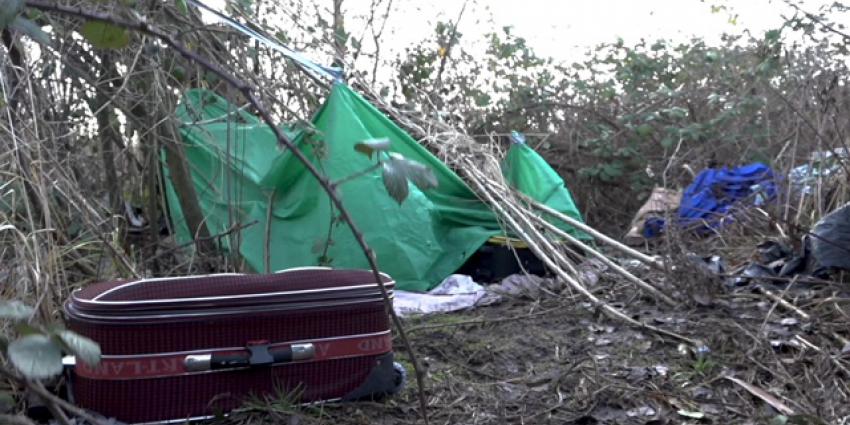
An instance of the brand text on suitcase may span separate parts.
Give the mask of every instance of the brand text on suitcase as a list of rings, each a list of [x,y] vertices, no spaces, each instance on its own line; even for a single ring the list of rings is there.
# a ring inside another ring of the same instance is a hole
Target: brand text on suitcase
[[[93,379],[112,380],[140,379],[175,376],[221,370],[236,369],[242,367],[251,367],[249,349],[228,348],[213,350],[132,356],[104,356],[99,364],[95,367],[78,362],[76,373],[80,376]],[[296,343],[272,344],[267,346],[270,353],[298,346],[310,345],[315,348],[309,358],[293,358],[289,361],[306,362],[339,359],[351,357],[378,355],[392,351],[392,340],[390,331],[374,334],[360,335],[342,338],[333,338],[310,341],[300,341]],[[231,358],[231,366],[216,368],[211,366],[210,358]],[[200,368],[191,366],[190,359],[194,360],[200,357],[206,357],[206,367]],[[239,362],[240,356],[244,356],[244,365]]]

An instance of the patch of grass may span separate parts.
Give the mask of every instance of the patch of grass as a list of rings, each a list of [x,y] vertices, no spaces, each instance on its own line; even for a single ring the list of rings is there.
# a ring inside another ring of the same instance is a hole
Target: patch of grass
[[[449,326],[477,319],[474,317],[470,317],[463,314],[453,314],[449,313],[447,314],[435,314],[418,317],[412,320],[408,320],[407,327],[412,329],[419,327],[430,327]]]
[[[288,391],[278,387],[273,394],[262,396],[254,394],[248,397],[239,412],[251,418],[255,416],[266,418],[271,417],[275,418],[288,417],[299,417],[303,418],[308,417],[320,420],[329,418],[325,412],[323,404],[305,404],[301,402],[302,391],[301,387]]]
[[[705,377],[715,368],[716,364],[715,362],[707,358],[700,358],[696,360],[691,366],[694,372],[701,377]]]
[[[689,363],[684,364],[680,370],[671,376],[674,381],[685,383],[692,383],[709,377],[713,371],[717,368],[718,363],[708,358],[698,358]]]
[[[452,377],[450,372],[446,370],[437,370],[429,373],[429,377],[432,382],[436,384],[440,384],[449,381]]]

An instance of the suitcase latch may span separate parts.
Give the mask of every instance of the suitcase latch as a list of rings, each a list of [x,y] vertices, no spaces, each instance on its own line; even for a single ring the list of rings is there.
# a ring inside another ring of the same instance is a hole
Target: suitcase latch
[[[250,353],[249,362],[250,366],[265,366],[273,364],[275,360],[269,349],[269,342],[264,340],[262,341],[249,341],[246,347]]]

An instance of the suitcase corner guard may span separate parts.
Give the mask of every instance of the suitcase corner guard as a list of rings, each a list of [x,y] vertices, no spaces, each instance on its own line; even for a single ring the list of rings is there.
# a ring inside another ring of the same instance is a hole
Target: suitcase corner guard
[[[397,394],[404,386],[406,382],[406,370],[399,364],[394,362],[394,354],[390,352],[380,356],[377,360],[377,364],[362,385],[343,397],[341,401],[379,400],[391,395]]]

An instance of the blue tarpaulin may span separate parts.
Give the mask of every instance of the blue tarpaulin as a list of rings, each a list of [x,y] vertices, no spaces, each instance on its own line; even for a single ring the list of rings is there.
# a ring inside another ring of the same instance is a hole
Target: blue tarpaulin
[[[728,217],[733,208],[746,201],[750,205],[762,205],[774,199],[778,192],[774,173],[766,164],[754,163],[734,168],[711,168],[701,171],[683,193],[676,219],[678,227],[699,233],[703,233],[719,227],[724,219]],[[643,235],[649,239],[661,233],[665,225],[664,220],[660,218],[652,218],[645,223]]]

